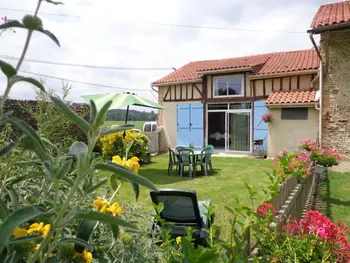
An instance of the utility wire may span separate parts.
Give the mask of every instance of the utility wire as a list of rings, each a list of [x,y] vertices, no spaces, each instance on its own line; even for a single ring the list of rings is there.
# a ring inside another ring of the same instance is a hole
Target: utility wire
[[[24,73],[49,78],[59,80],[65,80],[69,82],[75,83],[82,84],[99,87],[110,88],[123,90],[127,90],[144,91],[150,91],[145,89],[126,88],[114,86],[93,83],[81,81],[68,79],[55,77],[53,76],[42,74],[30,72],[23,70],[18,70]]]
[[[166,68],[150,68],[146,67],[142,68],[134,67],[123,67],[103,66],[99,66],[84,64],[65,63],[59,62],[40,60],[27,58],[23,60],[26,62],[42,64],[46,64],[63,66],[76,67],[92,68],[96,69],[115,70],[125,70],[146,71],[167,70],[172,70],[175,69],[170,67]],[[17,57],[12,56],[0,55],[0,59],[1,58],[12,60],[19,60],[19,58]]]
[[[172,27],[189,28],[202,29],[217,30],[236,31],[257,32],[276,32],[281,33],[300,34],[306,34],[306,31],[294,31],[272,30],[253,29],[241,28],[230,28],[226,27],[206,26],[195,25],[181,24],[163,23],[141,22],[137,23],[135,22],[132,22],[128,23],[121,23],[119,24],[126,25],[135,25],[140,24],[144,25],[163,26]],[[39,14],[49,15],[56,16],[72,17],[76,18],[80,18],[80,16],[76,16],[64,14],[60,14],[50,13],[39,12]],[[30,11],[17,9],[5,8],[0,8],[0,10],[3,10],[19,12],[31,13]]]

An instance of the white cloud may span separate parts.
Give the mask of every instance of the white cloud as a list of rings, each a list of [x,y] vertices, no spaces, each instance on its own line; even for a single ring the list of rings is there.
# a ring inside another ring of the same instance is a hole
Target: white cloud
[[[258,1],[241,1],[223,0],[219,1],[187,0],[152,0],[148,1],[138,0],[121,1],[101,0],[66,0],[64,6],[55,6],[43,3],[41,11],[50,13],[67,14],[73,17],[61,16],[41,15],[45,27],[51,31],[59,38],[62,47],[58,48],[52,41],[42,34],[35,33],[27,55],[28,58],[73,63],[133,67],[179,67],[192,60],[212,59],[286,50],[307,49],[313,47],[306,33],[314,15],[322,1],[280,1],[276,0]],[[128,89],[144,89],[137,94],[155,100],[149,91],[151,82],[165,75],[171,71],[113,71],[24,63],[22,69],[65,79],[69,79],[121,87]],[[16,35],[9,32],[0,35],[0,55],[19,56],[26,36],[25,32],[18,29]],[[80,95],[86,94],[112,92],[117,90],[72,83],[74,87],[69,99],[80,102]],[[172,27],[150,25],[149,23],[162,23],[254,29],[264,30],[264,32],[216,30]],[[15,87],[10,95],[12,98],[29,99],[34,97],[31,85],[20,85]],[[10,0],[2,7],[25,10],[34,10],[36,1],[18,0]],[[0,10],[0,16],[7,16],[11,19],[21,19],[24,13]],[[47,79],[47,85],[59,90],[61,81]],[[290,34],[275,31],[302,31],[306,34]],[[0,93],[4,91],[4,77],[0,75]]]

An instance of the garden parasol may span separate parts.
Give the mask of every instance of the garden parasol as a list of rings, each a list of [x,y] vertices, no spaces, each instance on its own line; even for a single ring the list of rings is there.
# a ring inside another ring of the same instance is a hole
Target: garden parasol
[[[95,102],[98,112],[108,101],[112,101],[112,103],[109,109],[113,109],[123,107],[127,107],[125,122],[126,125],[128,117],[129,106],[132,105],[151,108],[158,109],[166,109],[168,108],[162,105],[161,105],[139,96],[133,93],[110,93],[106,94],[101,94],[87,95],[81,96],[86,102],[90,102],[91,99]]]

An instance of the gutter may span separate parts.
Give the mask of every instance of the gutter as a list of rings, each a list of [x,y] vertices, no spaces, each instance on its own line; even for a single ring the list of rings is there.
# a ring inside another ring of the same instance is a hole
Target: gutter
[[[285,72],[270,74],[259,75],[255,75],[253,74],[249,76],[249,79],[254,80],[266,79],[273,78],[286,77],[300,75],[307,75],[316,73],[319,71],[316,69],[312,69],[308,70],[302,70]]]
[[[271,104],[266,104],[266,107],[273,108],[278,108],[282,107],[287,108],[306,107],[315,107],[317,104],[316,100],[315,102],[301,103],[287,103]]]
[[[348,22],[344,23],[340,23],[326,26],[318,28],[314,28],[307,30],[307,33],[314,34],[319,34],[323,32],[330,31],[340,30],[343,29],[350,28],[350,23]]]
[[[318,108],[316,103],[315,108],[315,109],[319,111],[319,121],[318,136],[319,146],[322,147],[322,123],[323,109],[322,105],[323,98],[322,100],[323,86],[323,64],[322,57],[320,53],[320,51],[313,37],[315,30],[309,30],[309,36],[311,41],[320,60],[319,73],[318,71],[319,81],[319,93],[320,91],[319,98],[319,104]],[[313,88],[313,83],[316,78],[312,81],[311,85]],[[329,27],[323,27],[323,29],[328,28],[329,30]]]

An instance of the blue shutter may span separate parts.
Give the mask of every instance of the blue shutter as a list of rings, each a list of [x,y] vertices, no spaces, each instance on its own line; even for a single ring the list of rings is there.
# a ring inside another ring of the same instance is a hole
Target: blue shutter
[[[268,143],[268,124],[263,121],[262,122],[262,117],[265,113],[269,112],[268,111],[265,105],[265,101],[255,101],[254,104],[254,140],[264,140],[264,142],[263,147],[265,151],[267,151]]]
[[[190,143],[194,143],[195,147],[199,148],[203,147],[204,135],[203,131],[204,127],[203,118],[203,104],[178,104],[177,107],[177,146],[183,146],[188,147]]]

